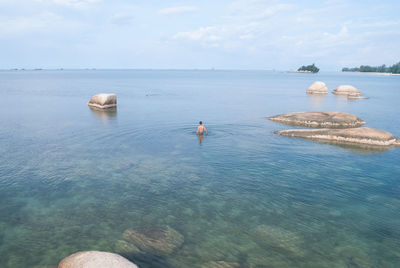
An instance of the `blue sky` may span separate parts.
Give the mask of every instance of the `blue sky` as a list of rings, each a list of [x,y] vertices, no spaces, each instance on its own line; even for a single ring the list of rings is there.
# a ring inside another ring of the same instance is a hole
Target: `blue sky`
[[[307,1],[253,0],[209,0],[163,1],[149,0],[145,1],[125,0],[0,0],[0,68],[154,68],[181,69],[204,68],[231,69],[271,69],[284,70],[295,69],[304,64],[314,63],[323,70],[338,70],[345,66],[351,67],[363,64],[377,65],[384,64],[390,65],[400,61],[400,1],[356,1],[334,0]]]

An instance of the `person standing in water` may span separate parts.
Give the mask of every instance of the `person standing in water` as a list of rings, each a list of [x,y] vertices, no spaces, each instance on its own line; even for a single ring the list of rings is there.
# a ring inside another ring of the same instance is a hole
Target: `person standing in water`
[[[201,122],[200,120],[199,125],[196,132],[197,135],[203,135],[204,131],[205,132],[207,136],[208,134],[208,132],[206,128],[202,123],[202,120]]]

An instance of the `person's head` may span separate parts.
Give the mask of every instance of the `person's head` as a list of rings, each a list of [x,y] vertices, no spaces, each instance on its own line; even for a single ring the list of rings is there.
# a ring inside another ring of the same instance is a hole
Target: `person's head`
[[[202,125],[202,121],[199,121],[199,124]]]

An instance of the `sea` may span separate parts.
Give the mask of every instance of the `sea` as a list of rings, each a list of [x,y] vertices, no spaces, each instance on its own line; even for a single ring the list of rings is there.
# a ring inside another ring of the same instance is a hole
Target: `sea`
[[[323,72],[316,74],[273,71],[207,70],[2,70],[0,76],[0,268],[50,268],[69,255],[79,251],[97,250],[119,253],[142,268],[204,268],[235,267],[254,268],[277,267],[400,267],[400,148],[376,148],[339,145],[276,135],[275,131],[296,128],[267,120],[269,116],[292,112],[315,111],[335,111],[352,113],[366,121],[366,126],[390,132],[395,136],[400,137],[400,77],[357,73]],[[350,84],[362,91],[369,99],[350,100],[330,93],[324,96],[307,96],[306,89],[315,81],[324,81],[330,91],[343,84]],[[150,242],[171,250],[164,254],[145,247],[134,253],[123,251],[118,245],[127,230],[148,234]],[[86,104],[92,96],[100,93],[116,93],[118,105],[116,109],[101,111],[92,109]],[[156,239],[161,230],[172,230],[183,239],[176,243],[170,239]],[[199,121],[203,122],[210,134],[200,137],[195,133]]]

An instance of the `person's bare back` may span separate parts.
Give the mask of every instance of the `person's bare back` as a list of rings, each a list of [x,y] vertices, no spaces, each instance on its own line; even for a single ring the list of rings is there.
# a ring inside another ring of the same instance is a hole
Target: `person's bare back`
[[[196,134],[201,135],[203,134],[204,131],[207,135],[208,133],[208,132],[206,128],[202,123],[202,120],[201,122],[200,120],[199,125],[197,129]]]

